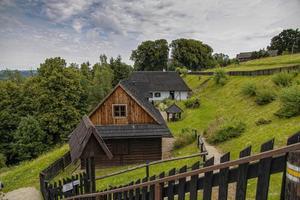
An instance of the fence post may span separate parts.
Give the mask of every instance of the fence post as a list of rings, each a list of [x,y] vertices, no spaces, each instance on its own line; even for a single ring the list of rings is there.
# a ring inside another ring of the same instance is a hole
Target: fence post
[[[285,193],[285,199],[288,200],[296,199],[300,199],[300,150],[292,152],[291,151],[288,155],[287,164],[286,176]]]
[[[146,178],[149,179],[149,175],[150,177],[149,172],[149,161],[146,161],[146,167],[145,165],[146,169]]]
[[[95,165],[94,158],[93,156],[88,158],[87,157],[86,166],[86,170],[89,182],[89,192],[91,192],[91,193],[96,191],[95,178]]]
[[[161,200],[161,187],[159,183],[156,183],[155,186],[155,200]]]

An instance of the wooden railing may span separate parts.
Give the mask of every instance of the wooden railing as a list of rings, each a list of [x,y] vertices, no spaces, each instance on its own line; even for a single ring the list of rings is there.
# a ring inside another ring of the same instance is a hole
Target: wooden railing
[[[294,66],[282,67],[266,69],[263,69],[247,71],[230,71],[226,72],[228,75],[233,76],[251,76],[268,75],[273,75],[271,74],[287,71],[285,72],[298,71],[300,70],[300,65],[292,65]],[[193,72],[189,72],[189,74],[196,75],[214,75],[214,72],[212,71],[207,72],[205,71],[195,71]],[[226,70],[226,67],[225,68]]]
[[[285,190],[286,164],[288,153],[295,151],[300,150],[300,132],[287,139],[287,146],[276,149],[273,149],[274,143],[273,139],[261,145],[261,151],[259,154],[251,155],[251,145],[240,152],[239,159],[230,161],[230,153],[224,154],[220,159],[220,164],[214,164],[214,158],[212,157],[205,162],[204,167],[199,169],[199,165],[194,165],[192,171],[186,172],[185,166],[180,169],[180,174],[174,175],[174,169],[170,171],[166,178],[164,172],[158,177],[152,177],[149,179],[144,179],[143,182],[138,181],[129,185],[94,193],[75,196],[66,199],[73,200],[102,199],[100,200],[115,199],[121,200],[134,199],[151,199],[160,200],[166,197],[172,200],[176,194],[179,200],[184,200],[188,194],[191,200],[196,200],[201,193],[203,200],[212,199],[212,187],[218,187],[217,194],[219,200],[225,200],[229,196],[228,191],[228,187],[230,183],[236,183],[234,198],[238,200],[244,200],[246,197],[248,179],[257,179],[256,199],[265,200],[268,198],[268,194],[270,178],[273,174],[283,172],[281,195],[281,200],[285,199]]]

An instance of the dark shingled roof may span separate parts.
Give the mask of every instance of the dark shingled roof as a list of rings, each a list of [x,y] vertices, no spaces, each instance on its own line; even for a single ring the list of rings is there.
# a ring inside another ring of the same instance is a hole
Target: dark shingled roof
[[[147,112],[160,124],[165,124],[165,122],[163,118],[160,113],[150,101],[146,98],[147,96],[147,91],[143,90],[144,85],[145,84],[141,83],[132,82],[128,80],[124,80],[119,83],[123,89],[129,93],[129,95],[135,99],[146,111]]]
[[[236,58],[239,59],[251,58],[252,54],[252,52],[242,52],[238,54],[237,54]]]
[[[151,92],[152,91],[191,91],[191,90],[183,80],[177,72],[173,72],[167,71],[169,72],[157,71],[136,71],[138,72],[133,72],[129,78],[130,81],[133,82],[143,83],[145,85],[140,85],[141,87],[144,86],[143,91]]]
[[[113,157],[112,153],[111,153],[95,127],[91,121],[90,120],[88,116],[84,115],[81,122],[78,125],[69,136],[69,143],[71,156],[72,162],[73,162],[80,158],[81,155],[91,136],[94,135],[100,146],[106,154],[109,159]]]
[[[169,130],[166,125],[154,124],[130,124],[128,125],[114,125],[96,126],[96,128],[104,140],[105,139],[112,139],[131,138],[141,138],[168,137],[172,137],[172,136]]]
[[[173,104],[166,109],[165,112],[170,113],[180,113],[184,111],[178,106],[174,103],[175,104]]]

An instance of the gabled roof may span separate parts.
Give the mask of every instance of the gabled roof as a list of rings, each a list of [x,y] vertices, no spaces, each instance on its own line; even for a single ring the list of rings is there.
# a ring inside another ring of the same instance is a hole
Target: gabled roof
[[[238,54],[237,54],[236,58],[237,56],[237,59],[250,58],[252,57],[252,53],[254,52],[242,52]]]
[[[173,104],[166,109],[165,112],[170,113],[180,113],[184,111],[178,106],[174,103],[175,104]]]
[[[104,140],[105,139],[112,139],[133,138],[145,138],[166,137],[172,137],[172,136],[169,130],[165,124],[130,124],[126,125],[117,125],[119,126],[112,125],[96,126],[96,128]]]
[[[141,87],[145,87],[141,90],[149,92],[154,91],[191,91],[191,90],[177,72],[173,72],[169,71],[165,72],[161,71],[135,71],[137,72],[133,72],[129,78],[130,82],[136,82],[142,85],[141,86]]]
[[[144,88],[143,83],[138,83],[132,82],[128,80],[123,80],[122,82],[121,80],[117,86],[98,104],[89,115],[90,116],[95,112],[118,87],[120,87],[142,107],[158,124],[165,124],[165,122],[160,113],[154,106],[151,102],[148,101],[147,97],[148,92],[142,89]]]
[[[81,121],[71,134],[69,137],[69,147],[70,145],[71,158],[72,162],[73,162],[80,158],[80,157],[88,142],[92,135],[95,137],[100,146],[110,160],[113,156],[111,152],[109,150],[102,138],[93,124],[90,120],[88,116],[84,115]]]

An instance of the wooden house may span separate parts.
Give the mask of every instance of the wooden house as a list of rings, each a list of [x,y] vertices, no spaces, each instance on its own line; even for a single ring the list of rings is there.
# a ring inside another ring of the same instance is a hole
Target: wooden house
[[[88,123],[81,122],[71,135],[69,142],[72,161],[85,158],[89,156],[94,156],[96,167],[114,166],[141,163],[148,161],[160,160],[162,157],[162,137],[173,137],[160,113],[149,101],[147,92],[143,91],[143,84],[126,80],[120,82],[106,98],[90,113],[88,119],[82,119]],[[88,124],[90,130],[87,131],[86,124]]]
[[[186,100],[188,97],[191,90],[177,72],[169,71],[136,71],[138,72],[133,72],[129,79],[132,82],[139,83],[142,88],[142,90],[148,93],[149,99],[151,101],[160,101],[168,98],[175,100]]]

